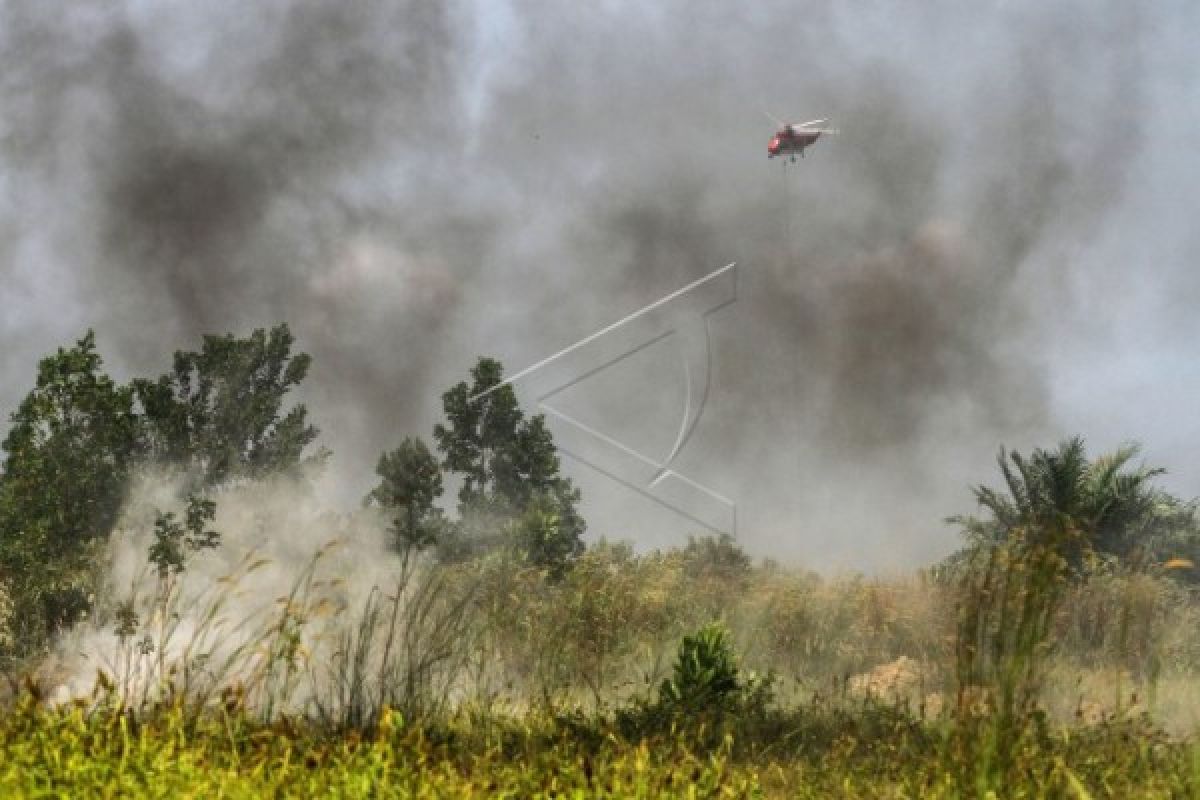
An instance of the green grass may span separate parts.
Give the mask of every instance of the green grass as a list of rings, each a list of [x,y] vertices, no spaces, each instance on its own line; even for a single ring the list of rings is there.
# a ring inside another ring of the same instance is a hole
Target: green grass
[[[402,574],[387,592],[371,591],[362,607],[342,603],[340,583],[317,576],[318,558],[261,620],[235,626],[236,639],[216,635],[234,583],[220,583],[211,604],[185,603],[177,588],[138,607],[153,648],[138,650],[142,637],[118,633],[117,668],[87,700],[51,709],[34,681],[0,712],[0,797],[448,797],[1079,798],[1200,797],[1200,743],[1192,726],[1165,731],[1157,726],[1195,700],[1198,606],[1194,591],[1160,576],[1113,571],[1072,579],[1040,542],[1015,541],[987,555],[961,581],[829,579],[764,565],[689,560],[686,551],[636,556],[626,548],[597,545],[561,581],[503,559]],[[184,642],[182,620],[198,620]],[[43,673],[47,691],[60,679]]]
[[[538,712],[520,718],[458,714],[436,725],[407,725],[394,713],[386,713],[375,731],[338,733],[285,720],[264,726],[237,709],[215,711],[196,719],[179,708],[158,709],[140,719],[112,708],[48,710],[28,698],[0,721],[0,795],[7,797],[344,797],[348,798],[569,797],[657,798],[661,797],[930,798],[985,797],[1119,798],[1200,796],[1200,750],[1195,743],[1172,742],[1137,720],[1022,740],[1012,773],[996,779],[976,761],[981,751],[964,744],[963,735],[981,733],[945,722],[920,722],[898,709],[864,705],[856,709],[811,708],[757,718],[696,721],[639,737],[626,737],[606,717]]]
[[[699,753],[677,746],[661,747],[610,740],[585,748],[569,735],[511,727],[487,736],[471,730],[407,728],[391,713],[369,737],[356,733],[335,736],[282,723],[258,726],[239,712],[212,715],[191,723],[181,709],[162,711],[141,722],[114,711],[87,714],[83,710],[49,711],[31,705],[6,717],[0,735],[0,794],[6,797],[398,797],[754,797],[757,784],[754,768],[732,764],[727,747]]]

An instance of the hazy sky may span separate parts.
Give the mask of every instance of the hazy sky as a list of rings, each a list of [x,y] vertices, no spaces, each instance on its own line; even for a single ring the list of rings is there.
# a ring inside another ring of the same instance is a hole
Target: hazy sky
[[[740,535],[749,550],[821,568],[903,569],[948,552],[956,540],[941,518],[969,508],[968,484],[991,478],[999,445],[1028,449],[1079,432],[1098,450],[1135,438],[1177,491],[1200,495],[1200,422],[1192,422],[1200,370],[1192,354],[1200,280],[1200,78],[1200,8],[1191,2],[789,3],[312,2],[7,2],[0,3],[0,410],[8,414],[31,385],[37,359],[93,327],[110,369],[121,377],[165,371],[173,349],[197,347],[200,335],[288,322],[315,362],[304,397],[336,456],[326,489],[332,502],[352,502],[368,490],[377,453],[408,434],[428,435],[443,391],[482,353],[499,356],[513,372],[732,260],[741,266],[739,302],[713,316],[714,374],[709,405],[678,466],[739,503]],[[669,447],[682,396],[677,358],[665,345],[609,372],[568,398],[575,413],[650,449]],[[679,541],[690,527],[583,467],[569,466],[585,491],[591,532],[655,545]],[[843,133],[818,142],[795,169],[766,160],[767,112],[794,120],[828,117]]]

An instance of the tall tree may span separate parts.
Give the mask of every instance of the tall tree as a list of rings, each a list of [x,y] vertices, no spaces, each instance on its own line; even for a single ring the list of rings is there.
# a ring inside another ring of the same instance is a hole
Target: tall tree
[[[544,415],[538,414],[516,426],[509,441],[496,453],[491,466],[494,492],[514,508],[522,509],[527,507],[535,496],[541,494],[561,495],[565,480],[560,475],[560,460],[550,431],[546,428]]]
[[[377,506],[394,515],[391,530],[395,537],[395,544],[401,551],[420,550],[436,543],[444,526],[441,512],[434,504],[443,493],[442,476],[437,459],[419,438],[408,437],[394,450],[381,455],[375,471],[382,481],[367,497],[368,504]]]
[[[135,380],[136,395],[144,412],[145,446],[152,460],[181,465],[194,472],[203,486],[218,486],[233,481],[259,478],[274,472],[287,471],[324,458],[324,449],[306,457],[304,449],[316,439],[319,430],[308,422],[305,405],[299,404],[284,412],[285,397],[307,374],[311,358],[305,353],[292,354],[293,337],[286,323],[266,331],[258,328],[248,337],[205,335],[200,352],[176,352],[172,371],[156,380]]]
[[[486,506],[494,506],[506,499],[503,494],[497,492],[497,468],[514,447],[523,418],[513,389],[508,385],[498,387],[503,377],[503,369],[499,361],[482,357],[471,371],[472,384],[461,382],[443,394],[443,405],[448,425],[436,424],[434,430],[435,440],[444,457],[444,467],[461,475],[463,484],[459,492],[459,513],[466,514]]]
[[[129,471],[136,453],[137,427],[130,388],[119,387],[102,370],[102,361],[95,349],[94,335],[90,330],[72,349],[61,349],[39,363],[37,383],[12,416],[12,426],[2,445],[6,455],[0,480],[0,560],[13,597],[15,617],[32,637],[70,623],[88,607],[89,575],[97,548],[114,526],[124,499]]]
[[[583,552],[582,535],[587,526],[578,511],[580,492],[560,472],[560,459],[542,414],[526,419],[510,385],[502,385],[503,369],[497,360],[483,357],[471,371],[471,385],[461,382],[442,395],[447,424],[435,426],[434,434],[445,468],[462,476],[463,484],[459,493],[459,515],[467,528],[506,529],[532,562],[560,573],[562,567]],[[481,530],[467,530],[468,535],[478,535]]]

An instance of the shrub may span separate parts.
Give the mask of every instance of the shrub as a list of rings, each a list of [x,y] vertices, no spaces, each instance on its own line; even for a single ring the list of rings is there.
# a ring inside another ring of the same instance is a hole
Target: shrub
[[[742,679],[736,655],[730,643],[728,630],[720,622],[714,622],[683,638],[674,663],[672,677],[663,681],[659,691],[659,706],[665,710],[695,714],[764,707],[769,698],[771,678],[760,679],[752,674]]]

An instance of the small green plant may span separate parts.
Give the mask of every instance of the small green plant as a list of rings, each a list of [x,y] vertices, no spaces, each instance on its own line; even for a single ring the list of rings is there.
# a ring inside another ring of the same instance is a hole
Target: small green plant
[[[722,622],[713,622],[682,638],[675,660],[672,677],[664,680],[659,689],[659,710],[694,715],[730,712],[762,712],[770,701],[773,676],[760,677],[750,673],[742,673],[726,627]]]
[[[700,711],[725,707],[735,702],[742,689],[736,657],[730,644],[728,631],[720,622],[714,622],[683,638],[678,651],[671,678],[664,680],[660,688],[660,703],[664,706],[691,711]]]

